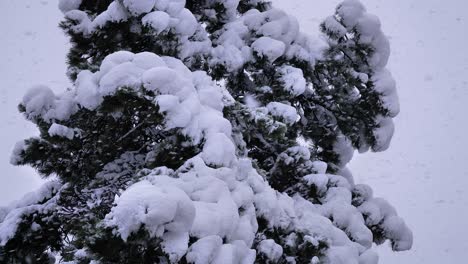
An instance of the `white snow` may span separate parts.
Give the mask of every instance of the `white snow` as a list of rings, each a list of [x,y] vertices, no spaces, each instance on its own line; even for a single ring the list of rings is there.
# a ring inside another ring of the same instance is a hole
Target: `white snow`
[[[193,222],[195,214],[195,208],[186,194],[179,189],[168,186],[156,186],[147,181],[141,181],[128,188],[116,201],[116,205],[106,217],[106,224],[109,226],[116,226],[119,233],[124,240],[127,240],[131,233],[137,231],[143,226],[152,236],[166,238],[170,239],[168,247],[172,248],[175,245],[171,245],[179,233],[188,232]],[[170,235],[163,236],[166,231]]]
[[[20,163],[21,159],[20,155],[21,155],[23,151],[25,151],[27,146],[24,140],[20,141],[18,141],[15,145],[12,151],[10,158],[10,164],[14,165],[18,165]]]
[[[396,83],[391,74],[388,70],[383,70],[376,73],[372,77],[372,81],[375,86],[375,90],[380,93],[383,101],[383,106],[388,110],[391,117],[395,117],[400,112],[400,108],[399,99],[396,90]]]
[[[170,16],[165,12],[159,11],[156,11],[149,13],[142,18],[142,21],[143,25],[148,25],[152,27],[158,34],[164,31],[169,27],[170,23]]]
[[[74,113],[76,109],[76,107],[71,100],[71,95],[69,91],[67,91],[60,96],[56,96],[51,89],[45,86],[35,86],[28,90],[23,99],[21,103],[24,107],[26,116],[28,119],[33,120],[40,116],[46,121],[50,121],[54,119],[61,120],[67,119],[70,115]]]
[[[60,10],[64,13],[65,13],[72,10],[78,9],[82,2],[82,0],[59,0],[59,2],[58,6]]]
[[[123,4],[131,14],[137,16],[143,13],[147,13],[151,11],[154,7],[156,0],[123,0],[122,2]]]
[[[394,123],[392,119],[390,118],[378,117],[376,121],[378,126],[378,128],[374,129],[373,134],[376,140],[376,144],[373,148],[374,151],[383,151],[388,149],[395,130]]]
[[[35,86],[30,89],[23,97],[22,103],[25,107],[25,112],[28,117],[33,118],[38,116],[43,115],[54,106],[55,102],[54,100],[55,96],[53,92],[48,87],[44,86]]]
[[[219,166],[230,167],[234,162],[236,157],[235,152],[235,148],[231,140],[225,134],[221,133],[214,133],[207,136],[207,140],[204,145],[202,155],[203,158],[206,163]]]
[[[274,240],[272,239],[267,239],[269,240],[264,240],[260,242],[258,247],[257,248],[259,253],[260,253],[264,254],[267,258],[269,260],[273,262],[273,263],[279,260],[279,259],[283,254],[283,249],[280,245],[276,244]]]
[[[277,102],[271,102],[266,106],[268,110],[269,113],[273,116],[278,117],[282,120],[287,124],[291,125],[295,123],[299,118],[296,108],[289,105]]]
[[[271,63],[280,57],[285,53],[286,47],[284,43],[280,41],[273,39],[269,37],[262,37],[253,42],[252,45],[252,49],[261,57],[266,57]]]
[[[220,248],[223,243],[222,238],[215,236],[207,236],[200,239],[191,246],[187,254],[187,261],[190,263],[198,264],[211,263],[215,256],[218,248]]]
[[[340,23],[336,20],[334,16],[328,16],[323,22],[326,29],[328,31],[332,32],[336,37],[340,37],[344,36],[347,32],[347,29]]]
[[[53,123],[50,128],[49,127],[48,134],[51,136],[56,136],[63,137],[67,138],[71,140],[74,138],[75,134],[75,130],[65,126],[59,124]]]
[[[49,181],[44,184],[36,191],[28,193],[21,199],[12,203],[7,207],[0,207],[0,246],[4,246],[9,239],[13,237],[18,227],[22,220],[22,217],[32,214],[39,213],[45,213],[54,211],[56,206],[54,195],[58,192],[62,185],[57,181]]]
[[[281,75],[281,79],[284,83],[284,85],[283,89],[290,93],[291,94],[296,96],[300,95],[305,92],[306,86],[306,81],[303,74],[302,70],[291,66],[283,66],[279,71]]]

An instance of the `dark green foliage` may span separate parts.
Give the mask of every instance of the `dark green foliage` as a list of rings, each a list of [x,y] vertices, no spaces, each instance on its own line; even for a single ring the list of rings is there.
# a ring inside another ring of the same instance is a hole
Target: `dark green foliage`
[[[255,160],[262,170],[268,171],[273,167],[275,160],[274,158],[282,152],[285,145],[293,145],[294,141],[289,137],[287,135],[288,129],[283,123],[276,121],[267,115],[262,115],[240,104],[235,104],[235,105],[225,108],[225,117],[232,122],[236,134],[236,132],[242,135],[243,139],[242,143],[247,145],[249,156]]]
[[[310,174],[314,174],[314,167],[311,161],[311,157],[300,153],[300,149],[294,148],[290,148],[285,151],[278,156],[273,168],[269,172],[269,182],[272,187],[276,190],[282,192],[286,192],[292,195],[298,192],[294,188],[297,184],[301,182],[303,177]]]
[[[91,14],[97,14],[101,13],[106,10],[111,2],[113,2],[113,0],[82,0],[79,9]]]
[[[76,130],[74,139],[70,139],[62,137],[50,136],[48,132],[51,125],[43,120],[36,120],[42,137],[26,140],[26,148],[21,155],[20,165],[29,165],[35,168],[44,176],[55,174],[67,182],[75,182],[88,181],[101,171],[104,165],[114,160],[124,153],[130,151],[146,151],[152,144],[159,143],[164,137],[162,130],[162,117],[158,112],[158,107],[154,105],[152,101],[127,89],[121,89],[115,95],[106,97],[100,106],[96,110],[80,109],[67,120],[58,123]]]
[[[168,263],[168,258],[161,248],[160,239],[151,237],[143,227],[138,232],[134,233],[124,242],[121,237],[113,234],[113,230],[106,228],[99,229],[90,239],[92,242],[87,246],[96,258],[106,260],[102,263],[123,263],[127,264],[148,263]]]

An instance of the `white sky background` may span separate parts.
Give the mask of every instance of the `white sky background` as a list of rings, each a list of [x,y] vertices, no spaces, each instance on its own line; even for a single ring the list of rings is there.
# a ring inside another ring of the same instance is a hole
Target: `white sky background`
[[[468,102],[468,0],[362,0],[370,12],[379,16],[386,34],[390,37],[392,52],[389,67],[398,83],[402,111],[396,120],[396,133],[390,149],[384,153],[356,155],[350,166],[357,182],[369,184],[374,190],[375,195],[384,197],[392,203],[414,232],[414,247],[410,252],[392,253],[384,246],[381,250],[381,263],[424,264],[461,263],[468,258],[468,168],[465,164],[468,160],[468,139],[466,135],[468,112],[465,106]],[[68,50],[67,41],[57,25],[62,16],[58,10],[56,0],[0,0],[0,50],[2,54],[0,62],[0,205],[5,205],[37,187],[41,182],[32,169],[24,167],[14,167],[9,164],[9,155],[16,141],[38,134],[33,125],[25,120],[17,111],[17,105],[28,88],[35,84],[46,84],[58,92],[69,86],[65,71],[65,54]],[[320,20],[331,13],[339,0],[273,0],[277,6],[298,17],[304,32],[315,34]]]

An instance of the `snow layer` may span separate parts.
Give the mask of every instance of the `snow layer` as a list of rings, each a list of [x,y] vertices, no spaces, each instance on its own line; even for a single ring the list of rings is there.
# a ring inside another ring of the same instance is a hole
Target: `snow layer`
[[[143,226],[154,237],[162,237],[165,232],[170,234],[165,234],[166,238],[175,236],[179,233],[187,233],[192,225],[195,213],[195,208],[186,194],[179,189],[168,186],[157,186],[153,185],[147,181],[141,181],[128,188],[116,201],[116,205],[107,216],[107,224],[111,226],[116,225],[122,238],[126,240],[131,233],[137,231]]]
[[[59,124],[53,123],[51,127],[49,128],[48,133],[51,136],[55,136],[64,137],[70,139],[70,140],[74,138],[75,134],[75,130]]]
[[[0,246],[4,246],[15,234],[19,224],[22,222],[23,217],[30,215],[52,212],[56,209],[56,202],[54,197],[61,187],[63,185],[57,181],[51,181],[46,183],[38,190],[25,195],[22,199],[13,203],[7,207],[0,207]],[[39,226],[34,228],[40,228]]]
[[[65,13],[72,10],[78,9],[82,2],[82,0],[59,0],[59,2],[58,6],[61,12]]]
[[[268,259],[274,262],[278,261],[283,254],[283,249],[280,245],[276,244],[274,240],[272,239],[268,239],[260,242],[258,247],[257,248],[259,252],[259,253],[264,254],[267,258]]]
[[[295,107],[281,103],[277,102],[271,102],[266,106],[268,110],[269,113],[273,116],[278,117],[282,120],[287,124],[294,124],[299,118],[299,116]]]

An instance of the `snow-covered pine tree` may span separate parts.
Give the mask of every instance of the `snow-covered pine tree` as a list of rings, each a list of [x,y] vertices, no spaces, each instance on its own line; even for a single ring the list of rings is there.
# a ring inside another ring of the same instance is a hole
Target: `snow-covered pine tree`
[[[355,149],[381,151],[388,147],[393,131],[392,119],[399,111],[393,78],[385,68],[389,53],[388,41],[381,31],[378,19],[368,13],[357,0],[347,0],[338,6],[335,14],[324,21],[321,26],[328,43],[312,39],[300,32],[297,20],[262,0],[61,0],[59,6],[66,16],[61,26],[70,37],[72,47],[68,55],[69,73],[74,87],[56,95],[48,87],[36,86],[25,95],[19,107],[27,119],[37,125],[41,135],[16,144],[11,163],[18,165],[31,165],[44,177],[53,177],[39,190],[5,208],[0,208],[0,262],[9,263],[92,263],[377,263],[378,257],[370,246],[389,240],[395,251],[410,249],[413,235],[386,200],[374,198],[370,186],[356,184],[346,167]]]

